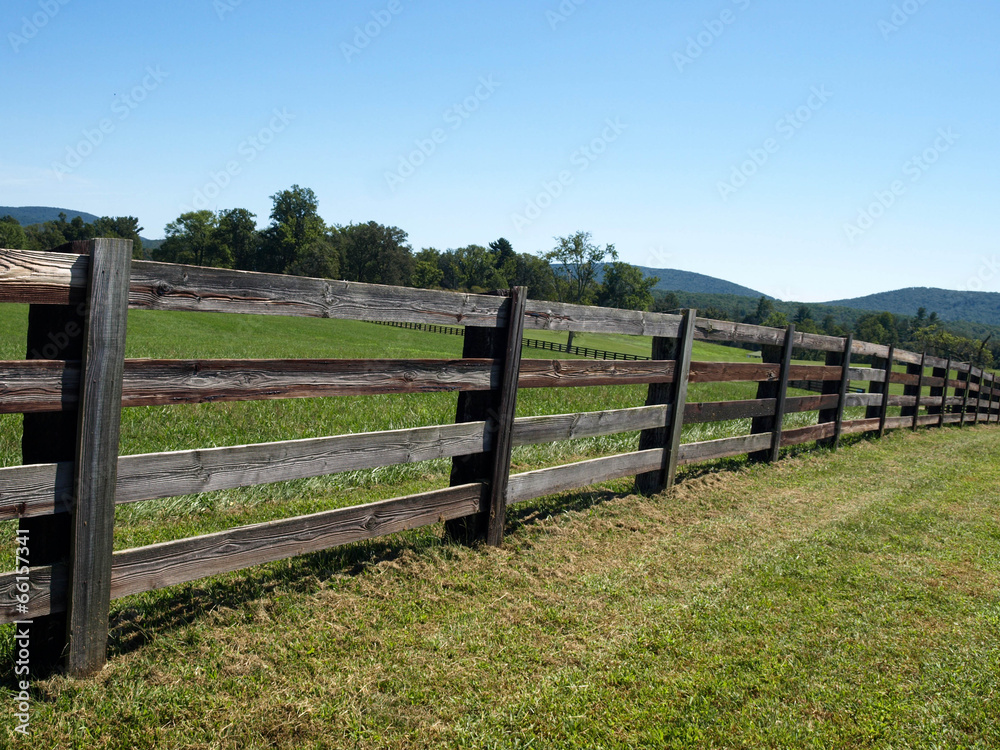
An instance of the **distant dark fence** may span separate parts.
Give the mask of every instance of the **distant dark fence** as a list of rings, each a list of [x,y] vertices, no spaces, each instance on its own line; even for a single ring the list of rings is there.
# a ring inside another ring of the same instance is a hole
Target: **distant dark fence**
[[[855,340],[698,318],[692,309],[678,316],[529,300],[523,287],[506,296],[474,295],[131,260],[131,242],[99,239],[45,253],[0,249],[0,302],[30,304],[26,360],[0,362],[0,413],[24,413],[23,465],[0,469],[0,520],[17,519],[19,537],[30,541],[30,566],[0,575],[0,622],[28,621],[33,659],[64,660],[71,675],[91,675],[105,664],[110,600],[443,521],[452,538],[502,544],[507,505],[634,475],[637,489],[650,494],[672,487],[679,465],[748,454],[751,460],[776,461],[781,448],[816,441],[836,449],[842,435],[1000,420],[1000,391],[992,374],[966,364]],[[128,308],[349,319],[465,329],[461,359],[150,360],[125,358],[126,313]],[[455,424],[226,447],[118,456],[121,409],[136,406],[458,390]],[[441,458],[453,459],[450,486],[414,495],[262,523],[133,549],[113,551],[115,505]],[[607,362],[590,359],[520,359],[525,329],[651,336],[652,360]],[[594,412],[514,418],[518,389],[646,384],[645,406]],[[510,475],[512,448],[518,446],[639,431],[637,451]],[[759,345],[762,362],[692,362],[694,340]],[[688,384],[757,382],[755,399],[688,403]],[[684,424],[748,419],[751,432],[736,437],[681,444]],[[819,412],[816,424],[784,430],[783,418],[793,412]],[[793,364],[792,348],[824,352],[824,365]],[[820,393],[789,397],[789,383],[816,380]],[[866,407],[862,419],[845,419],[846,407]],[[855,355],[873,358],[873,367],[852,367]],[[866,385],[868,393],[850,393],[852,381]],[[890,384],[902,385],[903,395],[889,393]]]
[[[572,346],[537,339],[523,338],[521,343],[524,347],[572,354],[594,359],[630,361],[651,361],[650,357],[587,347]],[[371,321],[385,325],[414,330],[452,335],[465,336],[465,328],[427,324],[378,321]]]

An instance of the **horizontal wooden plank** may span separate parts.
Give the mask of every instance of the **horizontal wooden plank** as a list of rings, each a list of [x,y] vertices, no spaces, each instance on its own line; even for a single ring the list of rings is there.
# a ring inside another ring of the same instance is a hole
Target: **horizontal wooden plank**
[[[489,295],[479,295],[342,281],[142,261],[132,261],[129,303],[131,308],[331,318],[388,322],[403,322],[489,326],[507,325],[499,314],[505,298]]]
[[[888,417],[886,420],[886,428],[891,429],[908,428],[912,426],[913,422],[912,416],[907,416],[905,417]]]
[[[770,433],[755,434],[694,443],[687,443],[680,446],[678,464],[685,465],[715,459],[736,456],[770,448],[772,437]]]
[[[518,474],[510,476],[508,488],[508,505],[543,496],[659,469],[663,460],[663,449],[653,449],[601,458]]]
[[[73,462],[63,462],[61,463],[41,464],[0,468],[0,520],[49,515],[66,512],[71,509],[73,494]]]
[[[55,411],[71,408],[77,401],[79,389],[79,363],[69,363],[59,360],[21,360],[0,362],[0,413],[29,413]]]
[[[491,389],[499,376],[499,370],[491,359],[431,360],[166,360],[132,359],[125,362],[122,403],[124,407],[295,398]],[[78,395],[79,363],[73,362],[30,360],[0,363],[0,413],[60,411],[74,406]]]
[[[514,445],[526,445],[636,431],[661,427],[665,424],[669,407],[665,404],[627,409],[533,417],[524,417],[516,419],[514,424],[513,441]]]
[[[483,421],[448,425],[206,449],[123,456],[118,459],[116,503],[125,503],[188,494],[194,494],[391,465],[480,453],[489,449],[491,434]],[[72,462],[0,469],[0,520],[47,515],[68,511],[72,496]]]
[[[29,587],[26,613],[18,611],[19,602],[16,597],[22,593],[17,590],[19,575],[15,572],[0,574],[0,625],[18,621],[24,621],[66,610],[66,596],[67,582],[66,569],[63,564],[53,566],[48,565],[34,567],[29,570]]]
[[[861,382],[885,382],[885,372],[882,368],[850,367],[848,370],[850,380]]]
[[[866,406],[879,406],[882,402],[882,394],[876,393],[847,393],[845,400],[845,406],[849,407]]]
[[[245,526],[207,535],[114,552],[112,568],[112,598],[118,598],[308,553],[473,514],[480,512],[484,485],[475,483],[358,506],[354,506],[293,518]]]
[[[691,403],[686,404],[684,423],[691,424],[724,421],[774,415],[776,408],[776,398],[739,401]]]
[[[843,421],[841,432],[843,435],[877,431],[880,425],[880,418],[873,418],[871,419],[866,419],[847,421]]]
[[[945,414],[943,417],[943,423],[957,423],[961,422],[962,418],[962,414]]]
[[[127,456],[119,458],[116,503],[127,503],[157,498],[214,491],[325,475],[344,471],[368,469],[391,465],[481,453],[488,449],[491,434],[482,421],[447,425],[208,449]]]
[[[939,424],[940,420],[940,415],[921,415],[923,416],[918,416],[916,422],[918,426],[928,426],[935,425]]]
[[[520,388],[572,387],[660,383],[673,382],[675,363],[671,360],[627,361],[575,359],[553,360],[522,359],[518,383]]]
[[[550,330],[601,333],[617,333],[674,338],[678,335],[681,317],[676,315],[616,309],[529,299],[526,307],[524,328],[532,330]]]
[[[79,254],[36,252],[24,250],[2,249],[0,253],[0,302],[68,305],[82,302],[85,294],[89,264],[89,256]]]
[[[781,442],[781,447],[791,446],[832,437],[835,431],[835,423],[829,422],[796,429],[787,430],[782,433]]]
[[[172,404],[401,393],[421,393],[464,390],[488,390],[500,375],[491,359],[413,360],[298,359],[294,360],[127,360],[123,388],[123,407]]]
[[[743,363],[713,362],[705,362],[697,361],[690,364],[690,382],[694,383],[758,381],[776,381],[780,374],[780,365],[757,362]]]
[[[839,394],[828,394],[826,395],[818,395],[791,397],[787,398],[785,409],[786,413],[796,413],[836,408],[838,404],[839,398]]]

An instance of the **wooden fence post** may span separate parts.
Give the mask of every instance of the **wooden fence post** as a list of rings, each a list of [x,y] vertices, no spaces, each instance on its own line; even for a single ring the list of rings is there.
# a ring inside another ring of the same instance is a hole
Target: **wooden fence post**
[[[68,305],[33,304],[29,306],[26,359],[78,361],[82,358],[86,305],[82,300]],[[22,465],[75,461],[78,409],[74,406],[58,412],[25,414],[23,418],[22,449]],[[62,513],[54,515],[19,519],[19,531],[28,532],[31,566],[64,565],[70,551],[70,514]],[[41,617],[35,617],[29,625],[19,626],[28,630],[31,646],[31,670],[37,677],[47,677],[63,665],[67,631],[65,611]],[[84,254],[89,253],[89,242],[75,242],[56,248],[52,252]],[[61,598],[65,592],[52,593]]]
[[[526,287],[515,287],[511,291],[507,306],[507,329],[467,326],[462,358],[492,358],[501,366],[500,384],[488,391],[464,391],[459,394],[456,422],[486,421],[490,447],[483,453],[453,458],[450,485],[455,486],[482,481],[488,486],[483,509],[479,514],[446,521],[446,535],[467,545],[485,540],[492,545],[500,545],[502,541],[512,444],[512,437],[524,325],[524,312],[527,300]]]
[[[850,381],[850,376],[849,369],[851,364],[853,341],[853,334],[848,334],[845,344],[842,362],[842,372],[839,389],[839,394],[832,447],[835,450],[839,449],[842,432],[843,420]]]
[[[911,429],[915,431],[918,427],[919,412],[922,400],[922,393],[925,374],[926,352],[921,355],[921,362],[919,366],[919,370],[918,383],[915,392],[915,404]]]
[[[960,417],[959,427],[963,428],[965,424],[970,391],[969,386],[971,382],[971,371],[972,367],[970,363],[967,371],[958,371],[958,380],[963,384],[962,388],[956,390],[956,396],[962,396],[962,403],[960,407]]]
[[[70,559],[67,603],[67,671],[73,677],[88,677],[101,670],[106,662],[111,583],[115,501],[131,257],[131,241],[100,239],[91,242],[86,315],[81,366],[79,415],[70,544]]]
[[[975,416],[973,423],[974,425],[978,425],[980,420],[980,416],[982,396],[982,390],[984,375],[984,370],[977,368],[979,374],[974,377],[973,381],[977,387],[976,395]]]
[[[885,378],[883,382],[872,381],[869,388],[869,393],[878,393],[882,395],[882,402],[878,405],[867,406],[865,419],[879,419],[879,427],[877,433],[879,438],[884,437],[886,421],[888,413],[891,379],[895,349],[895,345],[890,345],[886,359],[876,358],[872,364],[872,368],[881,367],[884,371]]]
[[[894,369],[895,345],[890,345],[885,373],[885,387],[883,400],[880,409],[879,418],[880,420],[879,433],[880,438],[884,437],[885,432],[889,406],[889,401],[891,393],[891,380]]]
[[[937,367],[932,369],[932,377],[945,379],[942,387],[931,387],[929,395],[931,400],[940,400],[940,406],[930,405],[927,408],[928,414],[936,414],[941,416],[937,426],[942,427],[944,424],[944,416],[947,410],[946,406],[948,386],[952,362],[950,357],[944,369]]]
[[[987,407],[986,412],[987,418],[986,420],[988,424],[993,421],[993,402],[995,390],[995,377],[992,373],[988,373],[987,375],[989,382],[989,387],[987,393]]]
[[[837,407],[824,409],[819,412],[817,424],[834,423],[834,436],[817,442],[818,446],[838,448],[844,407],[846,399],[846,388],[849,381],[847,371],[850,365],[851,351],[853,344],[853,335],[849,335],[845,341],[844,349],[840,352],[827,352],[825,364],[831,367],[842,367],[841,379],[837,380],[823,380],[822,395],[838,395]]]
[[[911,396],[916,397],[915,403],[919,404],[919,389],[917,385],[906,384],[904,387],[904,396]],[[905,405],[901,408],[900,417],[911,417],[915,416],[918,406]],[[919,375],[922,371],[921,365],[912,363],[906,365],[906,375]]]
[[[794,325],[790,325],[786,331],[785,341],[781,346],[773,345],[761,346],[761,362],[772,364],[779,364],[779,376],[777,381],[762,381],[758,383],[756,399],[774,399],[776,406],[775,414],[752,418],[750,434],[772,433],[772,443],[770,448],[749,453],[748,460],[754,462],[775,461],[780,450],[780,432],[783,419],[784,404],[788,383],[788,374],[791,358],[791,349],[788,344],[794,341]],[[778,444],[776,449],[774,439],[776,423]],[[779,407],[783,413],[778,414]]]
[[[642,431],[640,437],[639,450],[664,448],[663,464],[659,471],[647,472],[636,476],[636,490],[644,494],[654,494],[670,489],[674,484],[685,409],[697,311],[693,309],[684,310],[677,339],[653,337],[652,359],[675,359],[674,379],[672,383],[650,384],[645,405],[669,405],[665,427]]]

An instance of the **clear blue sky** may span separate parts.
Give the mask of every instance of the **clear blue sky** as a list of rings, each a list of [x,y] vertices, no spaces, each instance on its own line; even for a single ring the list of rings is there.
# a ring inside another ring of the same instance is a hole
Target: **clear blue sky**
[[[250,0],[85,3],[81,0],[7,0],[0,16],[3,100],[0,205],[57,205],[101,215],[137,215],[148,237],[163,237],[165,224],[192,207],[251,209],[265,226],[273,193],[297,183],[315,190],[327,223],[375,221],[404,228],[414,248],[453,248],[506,236],[523,253],[549,250],[555,236],[586,229],[631,263],[714,274],[784,299],[819,301],[909,286],[1000,290],[997,231],[1000,149],[1000,6],[991,0],[843,0],[835,3],[747,0],[441,2],[402,0],[279,3]]]

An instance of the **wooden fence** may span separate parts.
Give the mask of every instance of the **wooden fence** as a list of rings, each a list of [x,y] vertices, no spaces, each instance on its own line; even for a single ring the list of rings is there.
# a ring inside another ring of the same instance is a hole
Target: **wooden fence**
[[[835,447],[842,435],[1000,420],[1000,393],[992,375],[966,364],[860,341],[697,318],[693,310],[675,316],[529,300],[521,287],[504,297],[401,288],[131,260],[130,242],[98,239],[46,253],[0,250],[0,302],[30,303],[26,360],[0,362],[0,412],[24,414],[23,465],[0,469],[0,520],[16,519],[31,545],[30,589],[24,597],[24,570],[0,574],[0,622],[29,621],[33,658],[63,659],[72,676],[93,674],[105,662],[110,600],[441,521],[452,536],[501,544],[507,505],[631,475],[642,492],[669,489],[679,465],[746,454],[755,460],[775,460],[781,448],[819,440]],[[128,308],[296,316],[465,327],[463,357],[455,360],[131,360],[124,357],[125,322]],[[145,405],[458,390],[456,423],[449,425],[157,454],[118,456],[121,408]],[[114,508],[119,504],[446,457],[454,460],[449,488],[131,549],[113,551]],[[651,361],[521,360],[524,330],[575,330],[652,336]],[[519,388],[647,384],[645,407],[514,419]],[[641,430],[639,450],[510,476],[511,449],[515,446]],[[693,340],[760,344],[763,361],[736,363],[691,361]],[[758,382],[755,400],[689,404],[688,383]],[[682,425],[751,418],[749,435],[682,445]],[[783,430],[786,413],[819,411],[816,425]],[[794,365],[793,348],[826,352],[825,365]],[[788,396],[789,381],[821,380],[822,394]],[[864,419],[844,420],[845,407],[866,406]],[[851,366],[856,356],[873,358],[872,368]],[[867,385],[868,393],[849,393],[851,381]],[[889,384],[902,384],[903,395],[888,395]]]

